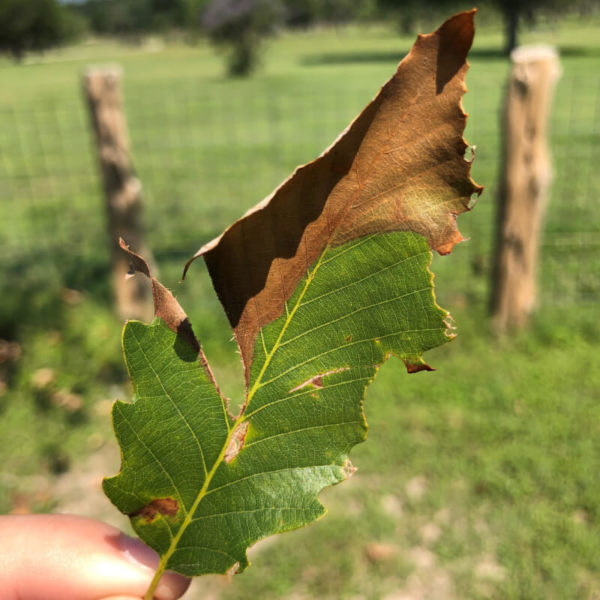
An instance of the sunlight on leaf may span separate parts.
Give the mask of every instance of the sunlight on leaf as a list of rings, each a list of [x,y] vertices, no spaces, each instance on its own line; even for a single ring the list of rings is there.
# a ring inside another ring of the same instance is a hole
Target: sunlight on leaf
[[[365,390],[389,355],[400,357],[409,372],[432,369],[423,360],[422,353],[451,339],[446,312],[436,304],[430,267],[433,249],[445,255],[461,239],[455,217],[471,207],[473,195],[482,191],[470,178],[471,163],[464,158],[467,145],[462,136],[466,119],[461,104],[467,67],[466,56],[472,42],[474,10],[453,16],[433,34],[421,35],[390,81],[332,146],[316,160],[300,168],[272,194],[195,255],[203,257],[240,347],[248,389],[240,414],[231,415],[186,316],[174,297],[151,274],[143,259],[127,249],[134,268],[152,279],[157,319],[150,325],[129,321],[122,334],[125,358],[135,390],[133,403],[115,402],[113,419],[123,458],[121,472],[103,483],[108,498],[130,518],[137,534],[160,554],[162,561],[148,598],[165,568],[189,575],[243,571],[248,565],[246,549],[261,538],[307,525],[326,512],[317,496],[324,487],[346,480],[354,471],[348,455],[352,447],[365,439],[367,428],[363,408]]]

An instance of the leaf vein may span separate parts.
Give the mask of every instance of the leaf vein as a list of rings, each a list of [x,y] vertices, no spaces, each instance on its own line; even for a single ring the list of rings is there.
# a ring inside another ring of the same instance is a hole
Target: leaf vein
[[[257,473],[253,473],[235,480],[233,480],[215,488],[209,489],[206,492],[204,497],[228,487],[256,477],[289,471],[292,471],[306,469],[314,469],[325,468],[329,469],[340,465],[325,464],[323,465],[316,465],[308,467],[284,467],[279,469],[275,469],[271,471],[262,471]]]
[[[214,553],[220,554],[236,562],[237,558],[224,551],[209,547],[203,546],[193,545],[191,546],[178,546],[175,551],[187,550],[191,549],[193,550],[198,549],[207,550]],[[178,565],[185,566],[196,566],[201,563],[195,562],[191,563],[178,563]]]
[[[163,390],[170,403],[179,415],[195,441],[199,451],[202,462],[205,475],[206,476],[208,472],[205,459],[204,453],[199,440],[185,416],[177,405],[172,396],[167,390],[145,351],[137,334],[134,328],[132,332],[134,338],[138,345],[138,347],[147,364],[150,368],[160,386]]]
[[[306,507],[294,507],[282,506],[280,507],[263,507],[256,509],[240,510],[236,510],[224,512],[198,516],[192,518],[191,522],[194,522],[206,519],[230,515],[243,514],[250,514],[267,511],[295,510],[309,513],[310,509]]]
[[[426,287],[406,293],[396,297],[387,299],[379,302],[359,307],[358,309],[347,313],[335,319],[306,330],[296,336],[285,341],[280,344],[280,348],[303,337],[327,326],[344,320],[366,310],[394,302],[401,299],[430,290],[430,287]]]
[[[396,267],[410,260],[424,255],[429,254],[429,250],[412,255],[394,263],[386,266],[376,271],[371,272],[366,276],[358,280],[354,280],[350,283],[331,290],[319,296],[309,299],[302,303],[301,307],[305,307],[311,303],[350,287],[363,282],[385,271]]]
[[[176,484],[169,473],[165,468],[162,463],[154,453],[150,447],[145,444],[131,423],[126,414],[125,415],[118,404],[116,404],[114,410],[118,410],[122,419],[128,426],[140,444],[148,453],[151,456],[170,482],[178,497],[183,511],[187,514],[186,508],[183,502],[182,496]]]
[[[343,249],[337,252],[332,256],[322,261],[321,265],[324,265],[336,260],[348,252],[355,250],[358,247],[366,243],[378,234],[371,234],[359,239],[358,242],[345,244]]]
[[[245,416],[244,418],[248,420],[261,411],[288,400],[294,400],[302,396],[314,393],[314,389],[308,388],[307,390],[296,393],[292,395],[287,395],[261,406]],[[332,388],[351,384],[356,382],[368,380],[371,378],[369,377],[362,377],[354,379],[346,380],[341,382],[327,385],[328,390]]]
[[[358,340],[344,344],[344,347],[361,344],[396,336],[401,334],[418,333],[428,331],[439,331],[439,328],[427,328],[411,330],[398,330],[388,334],[375,336],[372,338],[367,338],[360,340]],[[262,387],[264,387],[270,384],[298,368],[316,359],[327,355],[341,348],[343,346],[336,346],[321,353],[313,356],[302,362],[297,364],[282,372],[278,375],[267,381],[263,382]]]
[[[252,442],[246,443],[245,446],[246,449],[250,447],[272,439],[289,435],[293,435],[297,433],[318,429],[323,429],[335,427],[340,427],[346,425],[363,423],[361,420],[352,420],[354,421],[349,421],[327,424],[312,425],[307,427],[295,429],[264,437]]]

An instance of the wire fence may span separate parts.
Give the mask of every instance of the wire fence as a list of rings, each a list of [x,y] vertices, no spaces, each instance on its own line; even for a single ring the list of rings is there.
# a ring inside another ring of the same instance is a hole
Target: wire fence
[[[158,260],[184,259],[272,190],[296,166],[318,155],[371,97],[374,90],[354,87],[352,94],[303,89],[274,95],[253,87],[253,93],[224,94],[222,88],[191,86],[176,89],[137,88],[134,94],[126,90],[126,109],[134,160],[144,190],[147,239]],[[27,269],[30,263],[42,260],[60,270],[67,256],[83,264],[93,261],[108,264],[108,246],[101,184],[89,118],[83,100],[74,96],[71,102],[23,104],[0,110],[0,277],[5,280],[10,269]],[[543,240],[541,275],[544,303],[575,304],[594,302],[600,297],[600,218],[597,211],[600,181],[600,78],[565,76],[558,85],[551,126],[555,176]],[[468,289],[484,286],[490,271],[500,141],[499,116],[503,89],[494,81],[480,80],[475,93],[467,95],[466,104],[470,116],[466,139],[477,144],[474,179],[487,187],[477,209],[460,220],[461,229],[472,241],[459,247],[452,269],[451,285]]]

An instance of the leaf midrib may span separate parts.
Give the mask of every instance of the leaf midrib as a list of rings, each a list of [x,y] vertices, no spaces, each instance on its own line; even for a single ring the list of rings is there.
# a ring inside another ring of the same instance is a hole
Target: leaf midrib
[[[329,242],[324,248],[315,264],[308,274],[303,288],[290,312],[286,304],[286,318],[276,339],[270,351],[266,353],[265,360],[248,394],[243,411],[231,425],[228,435],[223,444],[222,448],[211,469],[206,475],[203,485],[190,509],[186,514],[182,523],[176,534],[172,538],[168,549],[162,557],[155,577],[157,584],[160,577],[166,568],[169,559],[178,547],[178,543],[188,526],[194,521],[193,516],[201,502],[207,494],[211,482],[217,470],[225,458],[225,454],[233,436],[241,424],[249,419],[254,413],[245,412],[258,390],[271,381],[263,382],[263,378],[277,350],[281,347],[283,338],[289,327],[298,309],[302,306],[303,300],[319,269],[325,263],[324,259],[330,246]]]
[[[161,559],[159,566],[149,590],[155,589],[170,557],[177,547],[178,542],[184,532],[192,521],[192,516],[205,496],[209,486],[218,468],[224,459],[226,451],[237,428],[250,417],[245,413],[250,404],[252,399],[259,389],[263,386],[262,379],[282,341],[283,337],[288,329],[295,314],[302,304],[302,301],[323,261],[325,255],[330,246],[334,235],[330,234],[329,238],[313,268],[308,274],[304,287],[290,312],[285,302],[286,319],[277,338],[270,351],[267,355],[254,383],[248,392],[245,403],[240,414],[232,425],[220,453],[211,469],[206,476],[204,483],[189,511],[186,515],[177,533],[172,539],[168,549]],[[379,161],[393,137],[392,133],[388,131],[388,139],[381,147],[379,152],[373,159],[371,166]],[[355,163],[354,168],[356,176],[357,189],[354,195],[358,198],[365,184],[358,176],[358,170]],[[345,214],[350,209],[351,203],[347,203]],[[263,349],[265,349],[263,338]]]
[[[185,516],[177,532],[172,538],[168,549],[161,558],[159,565],[147,593],[153,593],[160,579],[166,568],[168,561],[178,547],[178,543],[186,529],[193,521],[193,515],[206,495],[211,482],[217,470],[225,458],[225,454],[233,436],[241,424],[249,418],[243,411],[231,426],[227,437],[220,452],[211,469],[206,475],[204,482],[194,502]],[[261,380],[264,375],[288,328],[318,270],[329,247],[327,244],[307,277],[304,287],[291,311],[286,314],[286,319],[276,340],[270,352],[266,355],[264,364],[247,396],[245,407],[249,406],[251,400],[257,391],[262,387]]]

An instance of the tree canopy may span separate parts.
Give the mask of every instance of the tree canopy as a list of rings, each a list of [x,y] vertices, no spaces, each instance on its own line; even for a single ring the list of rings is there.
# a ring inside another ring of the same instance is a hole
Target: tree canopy
[[[11,53],[17,60],[21,59],[26,52],[31,50],[38,51],[51,47],[74,36],[82,27],[81,21],[66,7],[62,5],[56,0],[1,0],[0,5],[0,51]]]

